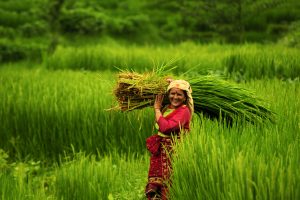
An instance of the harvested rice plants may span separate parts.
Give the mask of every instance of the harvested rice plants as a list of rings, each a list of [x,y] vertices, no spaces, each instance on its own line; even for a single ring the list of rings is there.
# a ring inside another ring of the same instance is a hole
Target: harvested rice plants
[[[127,112],[122,112],[115,109],[118,103],[113,93],[119,76],[115,71],[61,70],[50,70],[41,65],[32,66],[27,63],[2,65],[0,71],[0,96],[1,101],[0,114],[1,122],[0,127],[1,145],[0,158],[1,166],[0,193],[2,199],[144,199],[143,193],[146,182],[149,159],[145,146],[145,139],[152,134],[154,118],[151,107]],[[248,89],[255,92],[256,96],[265,101],[261,104],[276,114],[276,122],[249,123],[243,117],[228,126],[224,120],[215,118],[208,119],[204,114],[194,115],[192,132],[180,142],[174,162],[173,184],[170,193],[172,199],[298,199],[300,194],[300,174],[298,169],[300,148],[299,128],[300,114],[300,82],[296,79],[283,80],[274,77],[240,82],[236,83],[238,87]],[[176,70],[181,70],[180,65]]]

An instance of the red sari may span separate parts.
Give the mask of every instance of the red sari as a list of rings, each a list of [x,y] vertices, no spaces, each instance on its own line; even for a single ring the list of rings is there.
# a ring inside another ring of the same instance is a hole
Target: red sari
[[[172,169],[170,158],[172,154],[172,150],[174,138],[180,139],[180,133],[189,131],[190,127],[191,114],[190,111],[186,105],[183,105],[178,108],[171,111],[168,107],[162,111],[163,116],[160,117],[157,123],[159,133],[151,136],[146,140],[147,149],[151,152],[149,172],[148,175],[148,183],[145,192],[148,199],[168,199],[167,196],[168,191],[167,184],[170,184],[170,177]]]

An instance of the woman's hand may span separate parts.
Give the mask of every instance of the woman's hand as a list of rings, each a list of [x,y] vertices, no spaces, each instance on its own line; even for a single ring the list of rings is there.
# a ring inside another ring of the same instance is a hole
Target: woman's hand
[[[158,94],[155,99],[154,106],[155,111],[156,109],[160,110],[162,106],[163,98],[164,100],[164,95],[162,94]]]
[[[161,110],[162,104],[164,97],[164,95],[162,94],[158,94],[155,99],[154,105],[155,117],[157,123],[159,119],[162,115]]]

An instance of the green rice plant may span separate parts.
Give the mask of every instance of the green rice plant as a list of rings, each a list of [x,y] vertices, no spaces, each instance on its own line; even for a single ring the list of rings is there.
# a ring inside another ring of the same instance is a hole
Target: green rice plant
[[[89,152],[98,152],[105,154],[113,149],[119,152],[141,152],[145,151],[144,144],[146,137],[151,134],[154,118],[151,114],[152,110],[146,109],[140,112],[134,112],[124,115],[120,112],[106,110],[116,105],[112,94],[113,84],[111,77],[115,76],[110,72],[101,73],[62,71],[51,72],[44,69],[24,69],[11,66],[0,68],[0,116],[1,120],[0,127],[0,147],[6,151],[14,159],[22,159],[29,157],[39,160],[46,160],[56,159],[65,152],[71,151],[71,144],[77,150],[83,150]]]
[[[111,42],[107,42],[100,45],[91,45],[75,47],[70,46],[68,47],[59,46],[52,56],[46,57],[45,58],[44,62],[46,67],[50,69],[70,69],[77,70],[81,69],[92,70],[110,70],[117,71],[117,68],[126,69],[133,69],[138,72],[143,72],[151,70],[157,63],[163,63],[170,60],[177,60],[174,64],[179,67],[174,72],[185,71],[192,68],[199,73],[205,74],[209,71],[222,71],[222,58],[226,58],[227,52],[230,53],[231,46],[224,46],[215,44],[203,45],[197,45],[190,42],[182,43],[178,45],[155,46],[147,45],[143,46],[131,45],[122,45]]]
[[[223,60],[228,75],[241,79],[246,80],[252,79],[271,78],[276,77],[282,79],[294,79],[299,78],[300,74],[299,55],[299,50],[295,48],[285,48],[278,46],[251,46],[247,45],[232,51],[232,53]]]
[[[34,200],[49,199],[143,199],[143,193],[147,178],[147,168],[149,163],[145,155],[135,156],[137,155],[120,155],[113,153],[106,156],[87,155],[81,152],[75,153],[62,156],[60,162],[49,167],[35,170],[31,167],[38,167],[39,165],[22,162],[8,163],[9,167],[4,172],[1,167],[0,180],[0,199],[30,199]]]
[[[50,71],[40,68],[24,68],[9,65],[0,67],[0,148],[6,151],[0,151],[0,199],[42,199],[95,198],[99,194],[104,199],[142,199],[147,174],[148,160],[144,157],[145,139],[151,132],[151,127],[154,121],[152,109],[146,109],[125,113],[103,110],[114,106],[112,91],[115,84],[112,78],[115,74],[110,72],[94,73],[83,71]],[[251,89],[270,103],[270,109],[276,112],[277,124],[266,122],[259,124],[244,123],[245,118],[239,119],[230,128],[223,122],[209,120],[200,113],[199,118],[195,116],[191,131],[188,136],[182,139],[173,158],[173,169],[171,195],[172,199],[299,199],[300,195],[299,153],[300,89],[299,81],[284,81],[276,79],[264,79],[245,82],[239,86]],[[15,159],[35,158],[48,166],[36,174],[30,163],[22,162],[10,163]],[[59,164],[49,168],[53,157],[60,160]],[[69,154],[80,150],[85,153]],[[98,151],[98,156],[89,153]],[[119,152],[127,153],[119,155]]]
[[[117,67],[126,70],[133,70],[139,72],[144,72],[150,70],[159,63],[163,63],[167,60],[176,60],[174,65],[179,66],[172,72],[179,74],[185,71],[189,71],[189,74],[195,76],[195,74],[205,75],[211,73],[223,74],[235,78],[239,80],[258,79],[265,77],[272,78],[274,77],[286,79],[290,78],[293,79],[299,77],[299,49],[286,47],[277,45],[261,45],[257,44],[237,45],[229,45],[211,44],[203,45],[187,42],[175,45],[153,46],[120,45],[111,41],[109,42],[104,42],[100,45],[90,45],[74,47],[75,46],[64,47],[60,46],[51,56],[45,58],[44,62],[47,68],[52,69],[70,69],[77,70],[81,69],[92,70],[104,70],[108,69],[116,71]]]
[[[297,135],[293,135],[293,137],[288,138],[292,133],[296,134],[299,132],[300,110],[300,103],[299,99],[300,95],[300,84],[299,80],[292,81],[290,80],[286,81],[282,81],[277,79],[266,79],[262,80],[257,80],[245,83],[242,84],[250,89],[254,89],[257,91],[257,95],[262,96],[268,103],[269,101],[270,109],[276,112],[276,122],[279,129],[283,133],[279,133],[286,135],[289,141],[298,140],[299,142],[299,138]]]
[[[8,155],[0,148],[0,199],[36,199],[36,200],[40,199],[44,199],[51,198],[51,194],[47,194],[47,189],[44,185],[44,179],[43,174],[41,174],[42,169],[40,167],[40,162],[35,162],[31,161],[27,162],[14,162],[10,163],[8,160]]]
[[[202,199],[298,199],[300,194],[299,187],[300,174],[298,170],[299,158],[296,153],[299,153],[299,141],[292,140],[295,134],[284,131],[269,124],[262,127],[245,126],[244,128],[240,127],[232,127],[229,129],[223,126],[219,126],[217,122],[209,121],[200,118],[201,127],[195,126],[186,140],[178,146],[178,157],[174,158],[174,173],[172,179],[172,194],[175,199],[187,199],[191,198]]]
[[[61,166],[56,168],[54,172],[56,178],[53,189],[55,192],[55,196],[59,199],[135,199],[143,199],[144,186],[146,185],[147,177],[147,172],[148,162],[145,162],[145,157],[134,158],[113,154],[103,157],[98,160],[96,156],[86,156],[83,154],[78,154],[68,162],[64,161]]]
[[[300,174],[298,168],[300,161],[299,154],[300,150],[299,139],[300,102],[299,98],[300,86],[298,81],[290,82],[284,82],[276,79],[272,80],[255,81],[244,84],[250,87],[257,88],[259,93],[263,94],[268,98],[271,103],[271,107],[278,115],[278,121],[276,124],[268,123],[257,125],[246,124],[241,122],[229,128],[225,125],[221,124],[217,121],[207,120],[202,114],[199,118],[195,117],[192,129],[188,136],[184,137],[176,148],[176,155],[173,159],[173,165],[174,171],[172,179],[171,195],[173,199],[298,199],[300,196]]]

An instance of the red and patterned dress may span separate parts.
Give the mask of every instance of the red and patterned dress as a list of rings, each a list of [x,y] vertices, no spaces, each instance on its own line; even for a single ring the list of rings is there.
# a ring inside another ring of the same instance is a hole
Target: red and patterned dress
[[[168,106],[162,111],[162,115],[157,122],[158,134],[153,135],[146,140],[147,149],[151,152],[149,173],[148,174],[148,183],[145,192],[148,199],[167,199],[168,194],[167,184],[170,184],[170,177],[172,169],[170,158],[172,154],[172,145],[174,141],[174,138],[180,139],[180,134],[184,133],[189,131],[190,127],[191,113],[189,109],[185,104],[176,109],[172,109]]]

